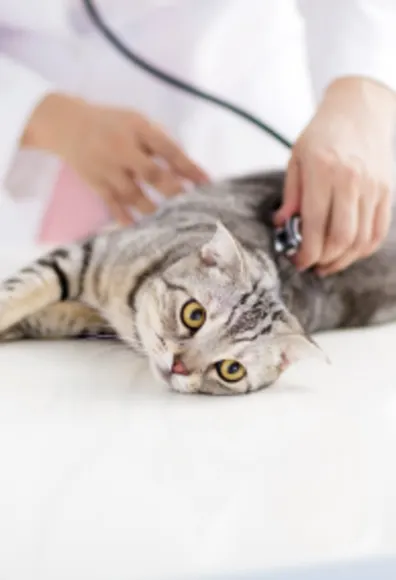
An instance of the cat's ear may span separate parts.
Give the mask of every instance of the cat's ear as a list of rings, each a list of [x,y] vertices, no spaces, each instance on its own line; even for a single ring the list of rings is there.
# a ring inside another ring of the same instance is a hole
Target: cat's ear
[[[281,361],[280,366],[282,371],[286,370],[289,366],[302,360],[311,359],[316,359],[330,364],[330,360],[321,348],[316,343],[312,338],[304,334],[292,334],[290,335],[284,335],[277,338],[277,343],[281,352]]]
[[[200,251],[200,257],[203,263],[208,266],[216,266],[221,269],[236,273],[244,272],[245,266],[245,262],[242,248],[238,242],[219,220],[216,224],[216,230],[211,240],[204,245]]]

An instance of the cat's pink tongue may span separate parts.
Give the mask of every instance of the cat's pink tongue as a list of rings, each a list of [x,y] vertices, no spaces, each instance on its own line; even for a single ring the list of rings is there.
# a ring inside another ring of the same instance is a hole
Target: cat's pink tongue
[[[172,373],[175,374],[184,375],[188,375],[189,373],[186,367],[183,362],[179,359],[175,359],[172,366]]]

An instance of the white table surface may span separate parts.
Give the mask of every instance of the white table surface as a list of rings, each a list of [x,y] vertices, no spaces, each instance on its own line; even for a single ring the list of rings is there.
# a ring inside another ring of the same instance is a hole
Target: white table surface
[[[205,574],[236,573],[396,553],[396,477],[394,456],[396,445],[396,394],[395,365],[396,325],[368,330],[330,334],[317,338],[334,363],[331,367],[310,362],[292,368],[273,389],[246,397],[219,398],[173,394],[153,382],[146,366],[123,347],[105,342],[16,343],[0,347],[0,579],[5,580],[105,580],[204,578]],[[28,260],[24,249],[0,255],[2,276]]]

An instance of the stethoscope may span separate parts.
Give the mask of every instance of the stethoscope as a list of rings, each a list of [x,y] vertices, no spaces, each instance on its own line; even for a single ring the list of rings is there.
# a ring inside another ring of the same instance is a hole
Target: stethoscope
[[[118,52],[135,65],[165,83],[200,99],[216,105],[231,112],[249,122],[286,147],[291,149],[293,145],[288,139],[266,123],[242,108],[207,92],[159,69],[137,54],[123,43],[119,38],[108,26],[92,0],[82,0],[90,19],[97,29]],[[288,256],[295,254],[302,241],[300,230],[300,216],[293,216],[283,227],[274,229],[274,249],[276,253]]]

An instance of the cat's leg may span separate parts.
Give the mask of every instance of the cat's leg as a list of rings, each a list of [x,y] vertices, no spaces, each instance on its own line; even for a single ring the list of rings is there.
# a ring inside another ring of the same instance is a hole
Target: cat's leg
[[[78,337],[108,337],[115,336],[115,333],[97,311],[79,302],[66,301],[56,303],[45,308],[34,314],[27,316],[17,323],[0,334],[0,341],[11,341],[32,338],[54,339]]]
[[[78,301],[84,297],[84,284],[87,271],[90,265],[92,253],[92,243],[89,241],[82,244],[57,249],[22,269],[18,273],[4,281],[0,286],[0,335],[5,335],[5,331],[14,327],[23,320],[56,303],[68,301]]]

